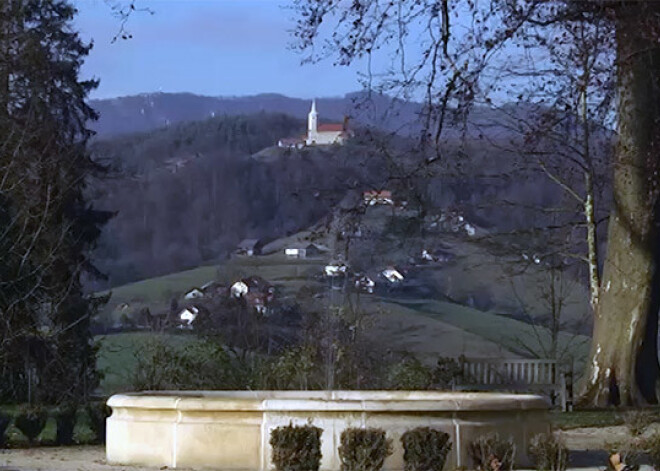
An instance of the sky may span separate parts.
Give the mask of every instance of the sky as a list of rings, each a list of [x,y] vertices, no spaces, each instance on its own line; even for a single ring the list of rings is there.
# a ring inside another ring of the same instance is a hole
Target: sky
[[[148,6],[154,13],[136,12],[130,17],[127,28],[134,38],[112,42],[122,23],[113,14],[109,4],[126,4],[126,0],[73,0],[79,12],[74,26],[85,40],[93,40],[94,46],[82,69],[82,78],[100,78],[100,85],[89,98],[107,98],[153,92],[186,92],[214,96],[239,96],[263,93],[277,93],[300,98],[339,96],[360,89],[358,74],[364,64],[348,67],[333,66],[331,60],[315,64],[301,65],[301,56],[290,49],[293,12],[285,7],[291,3],[283,0],[138,0],[138,6]]]

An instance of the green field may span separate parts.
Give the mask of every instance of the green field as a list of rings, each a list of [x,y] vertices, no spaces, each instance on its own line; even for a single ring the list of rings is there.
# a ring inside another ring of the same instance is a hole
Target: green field
[[[433,299],[403,299],[390,296],[384,297],[362,294],[360,298],[361,307],[371,317],[373,339],[395,351],[407,351],[416,355],[426,363],[434,364],[438,356],[498,357],[546,357],[550,341],[550,333],[545,329],[492,312],[486,312],[455,303]],[[130,307],[124,311],[131,315],[137,314],[141,308],[148,306],[152,313],[168,309],[172,297],[180,298],[187,290],[215,279],[228,284],[244,276],[258,275],[276,285],[279,298],[293,295],[306,285],[322,286],[315,276],[321,274],[325,261],[318,259],[287,260],[279,251],[272,255],[253,257],[236,257],[219,266],[208,266],[125,285],[112,290],[112,297],[101,316],[105,322],[116,321],[121,314],[117,307],[124,302]],[[154,333],[131,333],[102,337],[99,367],[105,374],[102,386],[103,392],[115,392],[128,386],[141,347]],[[578,370],[589,349],[588,337],[561,332],[559,339],[559,351],[569,350]],[[171,335],[167,341],[182,345],[191,340],[189,335]],[[312,306],[322,306],[328,302],[327,298],[313,301]]]
[[[500,345],[507,350],[524,357],[533,357],[535,353],[540,357],[548,357],[548,349],[551,344],[551,335],[547,329],[503,316],[485,312],[448,302],[432,300],[403,300],[383,299],[390,310],[395,305],[411,314],[416,313],[447,323]],[[567,352],[571,357],[576,359],[576,369],[580,368],[580,360],[587,357],[589,346],[589,338],[582,335],[561,332],[558,340],[559,352]],[[478,356],[473,353],[463,352],[468,356]]]
[[[190,289],[201,286],[209,281],[216,280],[229,284],[245,276],[257,275],[266,279],[280,288],[280,294],[285,295],[291,294],[304,285],[305,281],[315,275],[320,274],[325,263],[318,259],[287,260],[282,254],[257,257],[237,257],[222,265],[205,266],[190,270],[140,281],[111,289],[111,298],[100,314],[100,318],[104,323],[111,324],[118,321],[123,312],[117,308],[123,304],[129,305],[125,312],[130,316],[136,315],[142,308],[147,307],[154,313],[168,309],[172,298],[180,299]]]

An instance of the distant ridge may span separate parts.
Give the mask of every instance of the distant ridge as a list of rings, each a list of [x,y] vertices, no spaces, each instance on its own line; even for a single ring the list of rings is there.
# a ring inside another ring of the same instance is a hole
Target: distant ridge
[[[203,120],[214,116],[227,115],[252,114],[262,112],[275,112],[284,113],[300,119],[306,119],[311,100],[291,97],[275,93],[263,93],[258,95],[221,97],[203,96],[190,93],[167,93],[157,92],[107,99],[91,100],[90,105],[100,113],[100,119],[91,125],[101,139],[124,134],[149,131],[158,128],[182,122]],[[414,123],[421,106],[417,103],[395,100],[385,95],[363,92],[354,92],[341,97],[316,97],[321,122],[342,120],[345,114],[364,124],[374,125],[386,130],[399,130],[401,123]]]

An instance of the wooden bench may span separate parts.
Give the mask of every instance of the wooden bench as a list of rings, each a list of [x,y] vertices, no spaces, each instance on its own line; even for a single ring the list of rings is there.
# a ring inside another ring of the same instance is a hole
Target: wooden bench
[[[558,398],[562,410],[565,411],[572,407],[572,373],[560,371],[557,361],[546,359],[492,359],[470,358],[462,357],[458,360],[460,368],[460,373],[454,380],[454,390],[497,390],[521,392],[533,392],[549,394],[554,406]]]

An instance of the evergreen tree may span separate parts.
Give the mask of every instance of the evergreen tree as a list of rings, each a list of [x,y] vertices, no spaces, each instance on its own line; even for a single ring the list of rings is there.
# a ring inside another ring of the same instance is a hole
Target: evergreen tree
[[[102,174],[103,169],[92,161],[85,145],[92,134],[86,127],[87,122],[97,118],[96,114],[85,102],[88,93],[97,86],[97,81],[79,81],[79,68],[92,46],[84,43],[70,25],[77,11],[67,0],[6,0],[0,8],[0,84],[3,89],[0,119],[0,258],[3,262],[0,284],[0,397],[5,400],[33,400],[54,402],[81,398],[98,384],[95,372],[95,354],[89,330],[90,318],[100,301],[83,296],[82,277],[87,273],[98,275],[88,256],[111,213],[95,210],[85,199],[85,188],[91,178]]]

